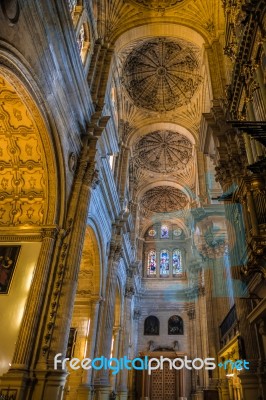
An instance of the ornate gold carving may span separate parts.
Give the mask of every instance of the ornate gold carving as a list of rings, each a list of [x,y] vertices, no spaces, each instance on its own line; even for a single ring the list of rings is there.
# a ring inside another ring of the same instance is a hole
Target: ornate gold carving
[[[31,225],[41,225],[47,222],[53,224],[54,213],[55,189],[52,188],[51,179],[48,180],[48,169],[51,176],[54,176],[54,164],[51,159],[48,165],[43,150],[43,145],[45,145],[46,151],[46,156],[49,157],[50,151],[50,145],[47,141],[44,123],[36,106],[23,87],[9,72],[0,70],[7,76],[1,78],[0,83],[0,141],[1,145],[0,154],[0,225],[4,226]],[[48,192],[51,202],[48,208]]]

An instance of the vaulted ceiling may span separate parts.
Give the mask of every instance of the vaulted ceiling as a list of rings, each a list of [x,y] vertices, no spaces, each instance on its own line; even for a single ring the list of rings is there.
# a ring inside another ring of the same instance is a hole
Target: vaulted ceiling
[[[218,40],[224,29],[224,13],[221,0],[109,0],[103,3],[101,18],[101,35],[114,43],[115,51],[115,61],[113,67],[113,82],[117,95],[119,129],[122,141],[130,150],[130,180],[132,200],[139,205],[140,234],[144,234],[145,227],[158,216],[161,220],[165,217],[169,218],[169,213],[186,209],[197,199],[198,193],[197,149],[199,142],[199,132],[202,114],[211,110],[212,90],[209,69],[209,61],[205,50]]]

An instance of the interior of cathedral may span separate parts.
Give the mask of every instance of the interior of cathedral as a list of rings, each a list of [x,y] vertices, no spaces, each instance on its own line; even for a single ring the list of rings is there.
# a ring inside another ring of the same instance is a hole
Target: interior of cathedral
[[[0,400],[266,400],[266,34],[266,1],[260,0],[0,0]]]

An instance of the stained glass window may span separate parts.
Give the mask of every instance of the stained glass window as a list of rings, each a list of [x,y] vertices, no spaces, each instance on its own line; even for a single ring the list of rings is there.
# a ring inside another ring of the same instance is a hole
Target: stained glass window
[[[148,254],[148,275],[151,276],[156,276],[156,252],[155,250],[151,250]]]
[[[182,259],[181,250],[179,249],[177,249],[173,251],[173,275],[181,274],[182,272]]]
[[[169,274],[169,252],[166,250],[162,250],[160,254],[160,275],[163,276],[168,276]]]
[[[161,228],[161,238],[169,238],[169,229],[167,225],[162,225]]]

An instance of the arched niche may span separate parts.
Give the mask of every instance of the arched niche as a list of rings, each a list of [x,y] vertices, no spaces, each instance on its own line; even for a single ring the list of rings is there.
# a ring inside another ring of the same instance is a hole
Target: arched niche
[[[12,261],[12,271],[10,270],[8,276],[2,276],[2,287],[0,297],[0,308],[2,312],[3,329],[0,334],[1,352],[0,374],[7,371],[12,361],[16,345],[20,339],[19,333],[25,312],[30,308],[32,313],[40,304],[42,296],[35,296],[33,302],[27,304],[27,300],[32,297],[31,289],[34,275],[36,285],[40,278],[45,287],[48,267],[43,269],[44,273],[40,276],[40,269],[44,267],[41,260],[38,265],[38,260],[41,249],[42,237],[39,233],[41,229],[55,225],[58,221],[59,202],[57,186],[57,169],[55,156],[56,152],[52,140],[50,129],[46,119],[38,90],[33,81],[29,76],[25,78],[27,73],[17,59],[15,64],[19,66],[17,74],[22,77],[20,78],[5,65],[10,65],[11,61],[6,59],[1,50],[0,83],[0,203],[1,257],[8,256]],[[28,81],[33,85],[28,87]],[[15,252],[18,248],[18,258]],[[28,237],[28,231],[32,235]]]
[[[97,237],[92,227],[88,226],[86,229],[85,237],[80,268],[78,284],[77,295],[83,294],[90,297],[99,297],[101,293],[101,265],[100,250],[98,242]]]
[[[155,316],[151,315],[146,318],[144,322],[144,335],[150,335],[148,336],[155,335],[159,335],[160,333],[160,323],[159,319]]]
[[[45,122],[35,102],[21,81],[10,71],[4,67],[0,67],[0,186],[1,190],[0,203],[0,227],[21,226],[35,226],[50,225],[55,223],[56,215],[57,191],[56,186],[56,169],[54,157],[54,152]]]
[[[174,315],[170,317],[168,321],[168,335],[183,335],[184,333],[184,323],[182,318],[181,317],[177,315]]]

